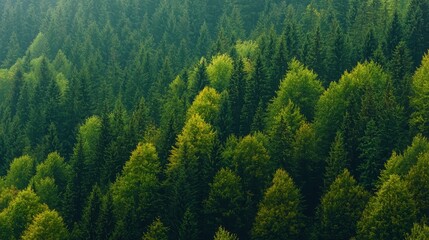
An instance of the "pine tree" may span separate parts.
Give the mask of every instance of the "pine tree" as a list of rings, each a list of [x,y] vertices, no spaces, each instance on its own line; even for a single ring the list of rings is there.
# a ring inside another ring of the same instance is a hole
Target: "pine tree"
[[[301,210],[301,197],[299,189],[294,184],[292,180],[284,170],[280,169],[276,171],[273,179],[272,184],[265,192],[264,197],[259,206],[258,212],[252,230],[252,237],[255,239],[300,239],[303,222]]]
[[[213,130],[211,125],[205,122],[202,117],[197,114],[190,117],[178,137],[176,143],[171,152],[166,172],[166,193],[168,198],[171,202],[166,214],[168,215],[169,226],[176,226],[171,230],[177,234],[179,230],[176,228],[183,219],[184,208],[188,208],[195,217],[199,227],[202,211],[202,203],[209,190],[208,185],[215,173],[213,157],[216,134]]]
[[[73,156],[71,160],[72,174],[70,180],[67,184],[63,199],[62,210],[66,223],[70,228],[79,220],[82,213],[84,201],[86,196],[86,191],[84,185],[84,180],[83,176],[84,170],[84,156],[83,141],[79,140],[76,147],[75,147]]]
[[[234,234],[231,233],[226,230],[221,225],[214,236],[214,240],[238,240],[238,237]]]
[[[338,23],[334,22],[331,27],[331,33],[328,39],[327,47],[326,62],[325,64],[327,68],[327,82],[323,85],[328,86],[331,81],[335,81],[339,79],[344,70],[348,68],[348,48],[346,40],[343,31]]]
[[[222,225],[240,235],[245,234],[244,228],[245,206],[246,199],[242,185],[241,178],[229,169],[225,169],[223,168],[216,174],[210,186],[210,191],[208,197],[204,203],[204,207],[207,221],[209,225],[210,232],[215,232],[217,225]]]
[[[395,49],[398,45],[403,39],[403,33],[402,26],[400,21],[398,12],[396,10],[393,15],[393,17],[389,27],[387,31],[386,40],[385,38],[386,44],[385,54],[388,59],[390,59],[394,53]]]
[[[392,76],[392,82],[394,89],[394,93],[397,99],[398,103],[402,105],[407,113],[410,111],[409,106],[409,100],[411,93],[411,77],[413,66],[412,58],[408,49],[405,42],[401,41],[393,50],[391,59],[388,64],[388,68]]]
[[[51,239],[68,239],[69,235],[68,231],[65,225],[61,216],[56,211],[52,210],[47,210],[35,216],[32,222],[24,232],[21,238],[24,240]]]
[[[334,142],[332,143],[328,158],[326,160],[326,164],[324,176],[324,189],[328,189],[329,187],[334,181],[337,177],[344,169],[349,167],[347,156],[347,152],[346,152],[344,144],[343,135],[340,131],[338,131],[335,138]]]
[[[412,59],[414,64],[418,64],[421,60],[422,53],[423,55],[428,48],[429,36],[429,14],[427,10],[429,7],[429,3],[425,0],[411,0],[408,6],[405,25],[406,31],[406,38],[410,51],[412,55]]]
[[[319,221],[318,229],[319,235],[321,239],[349,239],[356,235],[357,223],[360,218],[361,214],[365,207],[369,198],[369,193],[361,186],[359,186],[355,179],[351,175],[348,170],[345,170],[341,173],[340,173],[329,187],[327,193],[321,198],[321,203],[317,210],[317,217]]]
[[[376,51],[378,44],[377,40],[374,35],[374,30],[372,29],[370,29],[366,35],[363,43],[362,50],[362,55],[361,60],[363,61],[367,60],[365,61],[371,60],[374,56],[374,52]]]
[[[179,238],[177,239],[184,240],[194,240],[198,239],[199,234],[198,223],[194,215],[188,207],[185,212],[180,226],[179,233]]]
[[[417,218],[422,219],[429,217],[429,206],[428,208],[429,200],[429,192],[428,188],[429,174],[429,155],[427,152],[426,154],[419,156],[417,163],[411,168],[408,174],[405,178],[406,182],[407,182],[409,191],[412,193],[414,201],[415,201],[417,209]]]
[[[94,185],[94,186],[86,202],[82,215],[82,219],[80,223],[80,228],[86,239],[96,239],[97,229],[96,225],[101,213],[102,195],[101,191],[98,185]]]
[[[317,26],[315,30],[311,34],[310,36],[309,51],[305,53],[307,59],[307,63],[308,67],[312,69],[314,72],[320,76],[325,76],[324,68],[323,63],[323,59],[325,58],[321,34],[320,26]],[[324,86],[327,87],[327,85]]]
[[[360,239],[403,239],[411,228],[416,219],[416,206],[412,196],[405,182],[396,175],[391,175],[390,177],[370,200],[362,215],[360,220],[357,225],[357,237]]]
[[[251,77],[247,81],[245,85],[244,99],[240,117],[240,135],[244,136],[246,134],[250,133],[251,127],[256,110],[260,100],[262,100],[262,86],[261,79],[263,75],[262,63],[260,57],[258,57],[256,62],[255,69]]]
[[[414,224],[410,234],[408,236],[407,234],[406,240],[423,240],[428,238],[429,236],[429,227],[425,224]]]
[[[159,218],[156,218],[151,224],[148,228],[147,232],[145,233],[144,234],[142,239],[145,240],[167,240],[168,238],[168,228],[164,226],[164,225]]]
[[[410,123],[412,128],[421,133],[425,136],[429,136],[429,124],[427,118],[429,111],[427,104],[426,97],[428,94],[429,89],[425,83],[428,79],[429,63],[429,54],[426,54],[423,58],[421,65],[416,71],[412,79],[410,103],[411,106],[414,111],[413,113],[412,111]]]
[[[268,107],[268,118],[272,120],[281,110],[284,107],[291,101],[298,106],[300,110],[307,120],[312,120],[314,116],[314,108],[319,98],[323,91],[322,85],[315,73],[307,68],[301,63],[295,59],[288,64],[289,68],[285,78],[280,83],[279,89],[276,93],[276,95]]]
[[[230,86],[228,87],[230,104],[232,113],[232,131],[235,135],[239,135],[240,131],[240,118],[244,101],[244,89],[245,83],[244,66],[243,61],[241,58],[237,61],[234,61],[234,67],[233,72],[230,83]]]

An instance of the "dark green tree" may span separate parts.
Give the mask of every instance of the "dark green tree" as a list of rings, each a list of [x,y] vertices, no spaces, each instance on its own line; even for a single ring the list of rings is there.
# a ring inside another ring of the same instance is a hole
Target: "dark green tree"
[[[236,135],[240,135],[240,118],[244,101],[244,95],[245,77],[243,60],[239,59],[238,61],[234,61],[234,68],[229,87],[228,86],[230,104],[232,113],[232,132]]]
[[[318,229],[319,235],[321,239],[350,239],[356,235],[357,223],[360,218],[363,211],[364,210],[370,195],[362,186],[359,186],[355,179],[351,175],[348,170],[344,170],[333,182],[326,193],[322,198],[320,205],[317,210],[317,216],[320,225]]]
[[[339,131],[338,131],[335,138],[334,142],[332,143],[328,158],[327,157],[326,162],[324,176],[324,189],[328,189],[329,187],[334,181],[337,177],[344,169],[349,167],[346,150],[344,145],[343,134]]]
[[[207,215],[206,219],[208,223],[210,231],[214,233],[216,230],[217,226],[222,225],[243,237],[245,233],[244,226],[245,219],[244,219],[246,207],[246,199],[242,185],[241,178],[229,169],[222,168],[215,176],[212,183],[210,185],[210,191],[208,197],[204,203],[204,210]]]

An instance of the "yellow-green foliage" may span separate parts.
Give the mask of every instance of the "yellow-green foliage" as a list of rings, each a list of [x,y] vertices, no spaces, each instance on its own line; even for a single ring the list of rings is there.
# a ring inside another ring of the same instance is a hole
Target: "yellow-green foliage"
[[[272,185],[266,191],[260,204],[252,231],[252,236],[256,239],[300,239],[300,234],[303,224],[302,219],[303,215],[300,211],[301,206],[301,195],[299,190],[295,185],[292,179],[285,170],[279,169],[276,172],[272,181]]]
[[[314,115],[314,108],[320,96],[324,90],[321,83],[317,78],[317,74],[305,67],[303,64],[296,60],[292,60],[289,64],[289,68],[287,73],[285,79],[281,81],[279,89],[276,93],[276,96],[269,107],[269,119],[271,119],[284,107],[291,101],[298,106],[305,117],[310,121]]]
[[[254,41],[250,40],[251,41],[238,41],[235,46],[236,50],[238,54],[241,58],[252,59],[255,57],[259,49],[259,48],[258,44]]]
[[[232,75],[233,69],[233,60],[227,55],[225,54],[224,54],[213,57],[211,62],[207,67],[207,72],[210,82],[211,86],[213,86],[217,91],[221,92],[227,88]]]
[[[24,232],[22,236],[22,240],[39,240],[41,239],[52,240],[56,239],[61,240],[68,239],[68,231],[61,216],[54,210],[46,210],[35,216],[32,222]]]
[[[406,240],[425,240],[429,239],[429,227],[425,224],[414,224],[414,225],[411,231],[411,235],[410,233],[406,238]]]
[[[214,132],[212,126],[204,121],[202,117],[198,114],[193,114],[187,121],[185,125],[182,130],[181,134],[178,136],[176,144],[171,153],[169,160],[170,161],[168,171],[175,169],[184,161],[190,161],[192,160],[189,156],[193,158],[197,157],[201,157],[200,161],[204,161],[206,157],[210,155],[213,149],[213,145],[215,141],[216,136],[216,132]]]
[[[417,70],[414,75],[412,79],[412,95],[410,101],[411,106],[413,107],[414,111],[411,116],[410,124],[420,132],[426,135],[429,133],[429,52],[423,58],[421,65]]]
[[[380,185],[387,181],[392,174],[396,174],[402,177],[406,175],[412,167],[416,164],[419,157],[423,154],[429,152],[429,143],[427,139],[421,135],[417,135],[413,140],[412,144],[405,150],[403,154],[399,154],[394,151],[392,155],[385,165],[385,169],[381,171],[380,178]]]
[[[28,184],[30,180],[33,176],[35,172],[35,168],[34,161],[30,156],[26,155],[21,157],[20,157],[13,160],[8,171],[6,176],[5,181],[6,186],[14,186],[19,189],[24,189]]]
[[[411,228],[416,219],[416,206],[412,195],[409,190],[405,181],[401,180],[398,175],[393,174],[381,187],[371,199],[366,207],[358,224],[358,239],[373,239],[388,240],[403,239],[405,235]]]
[[[30,224],[34,216],[41,212],[47,210],[47,206],[40,203],[39,197],[30,189],[26,189],[18,193],[18,194],[0,214],[0,239],[17,239],[22,233]]]
[[[229,232],[224,228],[221,226],[220,226],[217,231],[214,237],[214,240],[238,240],[238,237],[236,235]]]
[[[191,118],[193,115],[198,114],[207,122],[212,124],[215,123],[218,118],[221,102],[221,95],[214,89],[209,87],[205,87],[196,97],[190,108],[188,109],[187,114],[187,119]]]
[[[97,153],[97,146],[101,132],[102,123],[100,118],[96,116],[93,116],[88,118],[82,126],[80,126],[78,136],[78,143],[80,140],[83,144],[83,147],[85,159],[85,161],[90,161],[94,160]]]

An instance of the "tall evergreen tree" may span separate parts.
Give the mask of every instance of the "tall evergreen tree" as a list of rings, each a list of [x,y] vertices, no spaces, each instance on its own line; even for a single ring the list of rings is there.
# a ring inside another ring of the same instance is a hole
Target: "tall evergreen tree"
[[[361,239],[403,239],[411,228],[416,219],[416,206],[412,195],[407,187],[405,182],[396,175],[391,175],[388,181],[385,182],[375,195],[370,200],[363,213],[358,225],[357,237]]]
[[[301,231],[303,224],[303,216],[301,212],[301,197],[299,189],[294,185],[293,181],[285,171],[279,168],[274,176],[272,184],[265,192],[264,197],[259,206],[259,208],[252,231],[252,237],[255,239],[300,239],[302,233]]]

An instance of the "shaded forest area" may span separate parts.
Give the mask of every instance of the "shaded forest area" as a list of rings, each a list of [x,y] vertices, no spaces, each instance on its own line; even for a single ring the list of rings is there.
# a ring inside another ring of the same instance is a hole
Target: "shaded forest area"
[[[0,239],[187,239],[429,239],[429,78],[429,0],[153,0],[0,0],[0,192]]]

